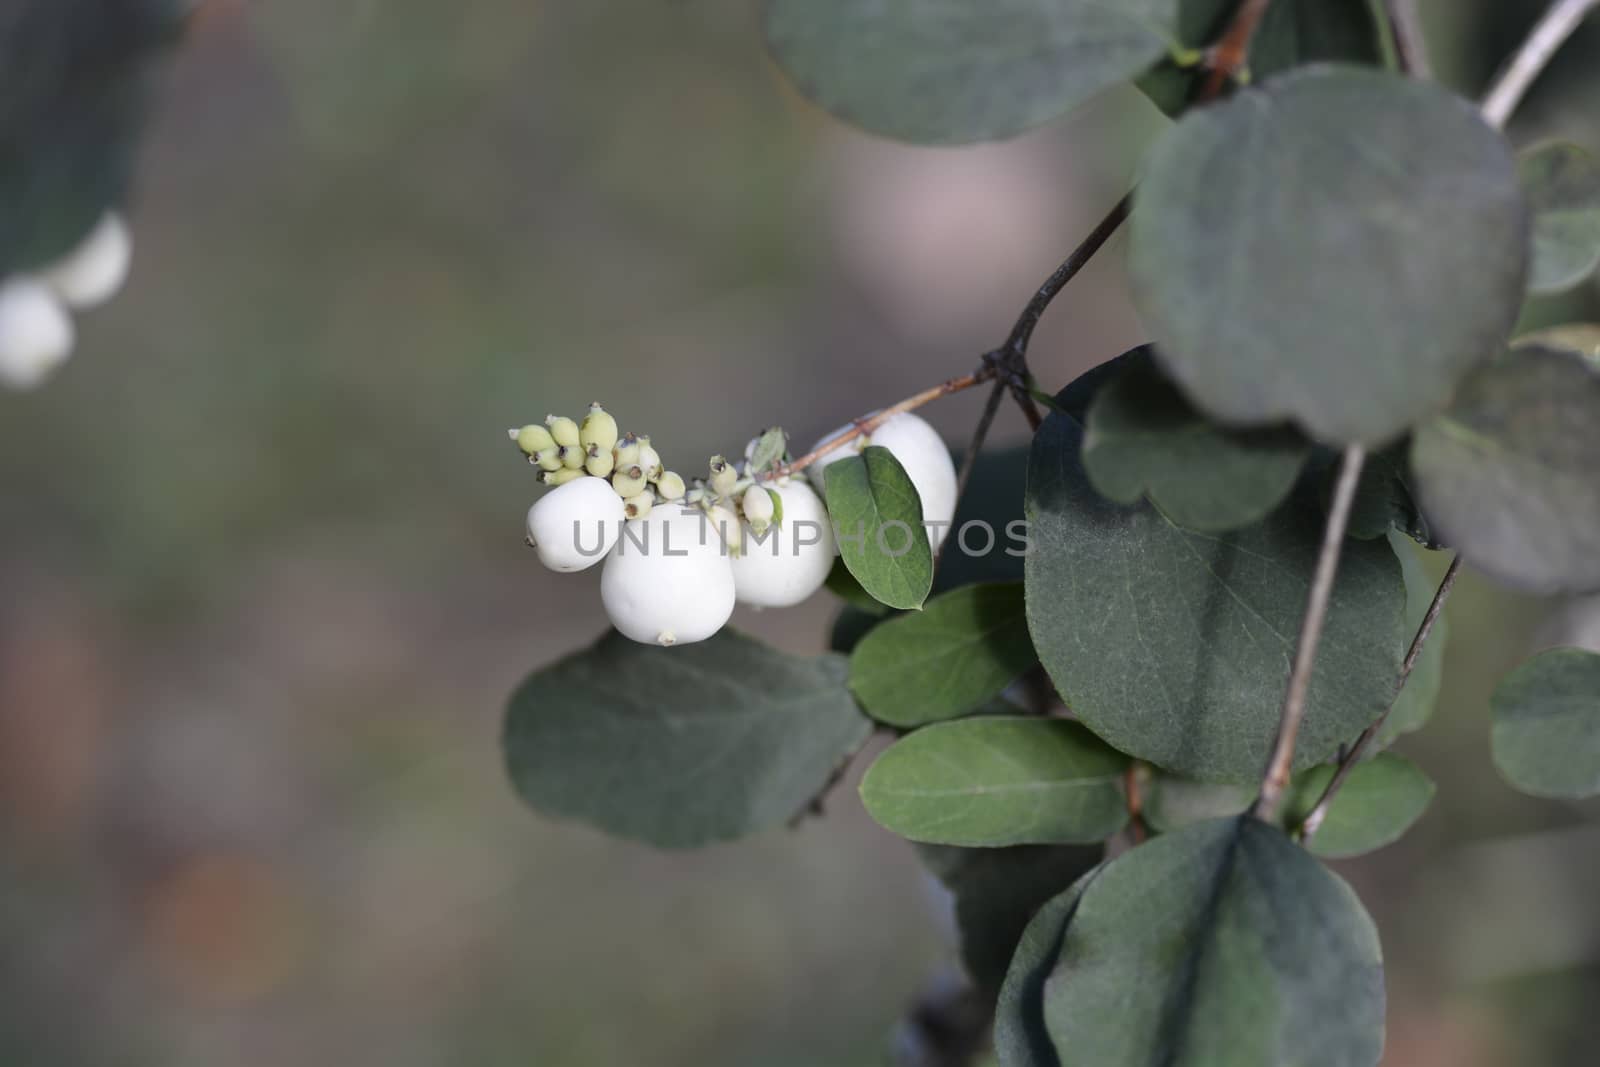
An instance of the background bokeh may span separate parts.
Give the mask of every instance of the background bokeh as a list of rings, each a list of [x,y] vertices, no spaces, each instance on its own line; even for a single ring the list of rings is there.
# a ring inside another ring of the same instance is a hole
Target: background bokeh
[[[398,1067],[844,1067],[881,1063],[890,1027],[951,955],[911,850],[870,824],[845,786],[820,822],[700,853],[665,854],[539,819],[512,798],[497,747],[503,698],[526,672],[602,630],[595,573],[556,578],[520,542],[533,478],[504,440],[505,427],[601,400],[685,472],[777,421],[805,442],[852,416],[964,370],[1003,336],[1022,300],[1119,194],[1162,118],[1132,90],[1114,92],[1069,119],[1007,144],[935,151],[875,141],[829,121],[787,91],[762,56],[755,0],[217,0],[178,54],[139,169],[133,282],[115,303],[85,319],[77,356],[45,390],[0,397],[0,1063],[41,1067],[240,1067],[369,1063]],[[1384,932],[1391,986],[1390,1066],[1591,1065],[1600,1025],[1600,808],[1521,799],[1497,778],[1487,758],[1487,691],[1534,646],[1600,638],[1600,605],[1515,598],[1469,576],[1451,607],[1450,679],[1432,727],[1403,746],[1442,786],[1427,818],[1400,846],[1345,865]],[[1034,371],[1048,388],[1144,339],[1126,300],[1118,240],[1055,305],[1034,346]],[[1539,8],[1536,0],[1433,0],[1425,6],[1444,81],[1479,88]],[[1529,101],[1517,140],[1560,132],[1600,149],[1600,25],[1590,25]],[[796,652],[821,648],[834,605],[826,595],[801,608],[738,621]],[[1530,323],[1600,317],[1600,287],[1532,308]],[[981,401],[967,394],[928,413],[956,441]],[[1007,408],[993,440],[1021,442],[1020,420]]]

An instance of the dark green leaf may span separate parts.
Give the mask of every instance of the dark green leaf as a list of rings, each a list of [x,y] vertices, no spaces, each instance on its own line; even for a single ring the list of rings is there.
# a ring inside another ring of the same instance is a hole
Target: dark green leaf
[[[111,208],[120,207],[132,173],[134,151],[150,93],[155,62],[176,34],[188,5],[171,0],[38,0],[9,6],[0,19],[0,69],[5,71],[5,92],[0,100],[0,275],[49,263],[69,252]]]
[[[1007,137],[1055,117],[1142,71],[1164,55],[1175,41],[1176,0],[992,0],[980,5],[963,0],[766,0],[765,34],[772,55],[802,93],[835,115],[878,134],[920,143],[956,143]]]
[[[1432,716],[1444,679],[1444,657],[1449,638],[1449,620],[1442,614],[1435,624],[1413,669],[1383,725],[1374,736],[1373,743],[1377,750],[1386,748],[1401,736],[1421,728]],[[1407,632],[1414,635],[1422,625],[1439,583],[1423,564],[1420,549],[1396,531],[1390,531],[1389,540],[1400,561],[1406,589],[1405,627]]]
[[[1019,846],[1004,848],[961,848],[919,844],[917,853],[953,894],[963,962],[977,987],[992,998],[1004,978],[1025,928],[1040,907],[1099,863],[1104,850],[1098,846]]]
[[[848,655],[868,632],[894,613],[878,613],[865,610],[847,602],[842,608],[831,626],[828,648],[832,651]]]
[[[1323,517],[1317,504],[1298,495],[1262,523],[1220,538],[1180,529],[1148,505],[1128,510],[1107,503],[1090,487],[1078,459],[1079,430],[1067,417],[1051,414],[1035,438],[1029,476],[1030,553],[1026,581],[1028,619],[1036,650],[1063,698],[1079,719],[1118,749],[1189,777],[1221,781],[1255,781],[1264,765],[1277,725],[1285,682],[1322,535]],[[1325,761],[1387,708],[1402,655],[1405,591],[1398,562],[1387,542],[1351,542],[1344,549],[1298,746],[1299,766]]]
[[[1132,361],[1096,398],[1088,414],[1083,445],[1083,462],[1091,482],[1100,494],[1121,504],[1134,504],[1146,496],[1173,522],[1191,529],[1214,532],[1246,526],[1265,517],[1289,494],[1307,457],[1310,445],[1290,429],[1234,430],[1217,425],[1195,410],[1154,364],[1148,347],[1135,350]]]
[[[1248,810],[1258,793],[1254,785],[1200,782],[1165,774],[1155,774],[1148,782],[1142,815],[1150,828],[1160,833],[1168,833],[1194,823],[1219,817],[1237,815]]]
[[[835,557],[824,586],[849,605],[875,617],[881,618],[890,614],[892,610],[869,595],[850,572],[842,557]]]
[[[1535,293],[1559,292],[1576,285],[1600,266],[1600,162],[1579,146],[1556,141],[1532,148],[1519,156],[1518,173],[1532,210],[1532,252],[1528,290]]]
[[[932,555],[922,517],[919,495],[897,459],[885,448],[870,445],[859,454],[831,463],[825,471],[826,504],[837,533],[839,550],[846,567],[866,592],[885,605],[902,609],[920,609],[932,585]]]
[[[980,582],[1022,581],[1025,544],[1023,514],[1028,448],[1024,445],[986,451],[979,454],[969,483],[961,498],[937,565],[933,590],[937,593]],[[985,527],[994,534],[994,545],[989,545]],[[969,522],[979,524],[968,529]]]
[[[1098,866],[1083,874],[1076,882],[1041,906],[1020,937],[997,999],[994,1027],[995,1050],[1001,1067],[1062,1067],[1045,1025],[1044,1004],[1046,983],[1055,967],[1063,936],[1084,891],[1099,870]]]
[[[1347,530],[1350,536],[1365,540],[1384,536],[1391,530],[1402,531],[1415,542],[1432,547],[1438,547],[1425,517],[1418,508],[1413,490],[1414,477],[1409,466],[1410,442],[1408,438],[1369,455],[1362,469]],[[1325,506],[1330,505],[1338,474],[1337,455],[1331,453],[1318,478]]]
[[[1600,589],[1600,392],[1600,366],[1570,351],[1523,345],[1470,376],[1459,389],[1450,408],[1418,429],[1413,439],[1412,461],[1424,510],[1446,541],[1458,548],[1472,565],[1509,584],[1536,593],[1583,592]]]
[[[1084,888],[1062,936],[1057,964],[1045,987],[1045,1025],[1064,1062],[1125,1067],[1283,1067],[1375,1067],[1382,1051],[1385,1000],[1380,949],[1375,929],[1350,887],[1276,830],[1246,816],[1205,822],[1154,839],[1106,865]]]
[[[915,731],[883,752],[865,774],[860,791],[866,810],[881,825],[914,841],[984,847],[1020,844],[1077,844],[1104,840],[1127,823],[1127,810],[1120,779],[1129,762],[1079,725],[1066,720],[1030,716],[1008,717],[986,716],[938,724]]]
[[[1298,71],[1189,114],[1160,140],[1145,161],[1131,220],[1130,267],[1136,304],[1157,337],[1161,359],[1195,404],[1225,421],[1259,424],[1293,420],[1322,441],[1382,443],[1444,405],[1462,375],[1501,347],[1520,309],[1524,289],[1528,220],[1509,149],[1469,103],[1433,85],[1357,68],[1317,67]]]
[[[1499,684],[1490,702],[1493,717],[1492,748],[1495,764],[1508,781],[1526,793],[1544,797],[1581,798],[1600,794],[1600,654],[1573,647],[1542,652],[1516,669]]]
[[[1371,0],[1278,0],[1267,8],[1252,43],[1249,61],[1250,77],[1257,82],[1287,69],[1315,62],[1336,61],[1379,66],[1383,59],[1380,30],[1374,18]],[[1182,0],[1179,27],[1183,44],[1198,50],[1220,39],[1238,6],[1236,0]],[[1136,82],[1165,113],[1176,115],[1192,99],[1195,83],[1205,78],[1202,70],[1181,68],[1169,59]]]
[[[550,815],[580,819],[610,833],[667,847],[691,847],[742,836],[781,824],[797,813],[872,731],[845,687],[846,664],[841,656],[794,657],[727,629],[707,641],[670,649],[638,644],[611,632],[590,648],[533,674],[511,697],[504,738],[508,770],[518,791],[531,806]]]
[[[956,717],[976,709],[1000,693],[1037,660],[1028,636],[1021,582],[967,586],[932,598],[922,611],[903,615],[872,630],[854,649],[850,663],[849,686],[870,716],[893,726],[912,727]]]
[[[1330,805],[1326,817],[1307,845],[1313,853],[1328,858],[1348,858],[1381,848],[1398,840],[1425,811],[1435,792],[1435,784],[1412,763],[1392,753],[1383,753],[1355,765]],[[1284,811],[1286,826],[1299,826],[1321,797],[1335,770],[1326,764],[1295,775]]]

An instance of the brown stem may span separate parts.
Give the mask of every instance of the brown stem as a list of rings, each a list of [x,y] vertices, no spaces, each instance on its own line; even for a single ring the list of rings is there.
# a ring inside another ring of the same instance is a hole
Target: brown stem
[[[1459,553],[1449,565],[1404,658],[1398,680],[1395,697],[1380,717],[1363,731],[1340,759],[1334,774],[1321,795],[1300,826],[1299,835],[1302,840],[1308,840],[1322,824],[1332,801],[1344,784],[1350,772],[1387,720],[1399,695],[1416,665],[1427,641],[1441,615],[1461,568],[1462,560]]]
[[[1430,80],[1433,76],[1420,19],[1415,0],[1385,0],[1385,9],[1389,24],[1399,67],[1402,72],[1419,79]]]
[[[1275,823],[1281,801],[1290,779],[1298,732],[1304,717],[1311,677],[1333,589],[1337,568],[1359,478],[1366,455],[1363,445],[1353,444],[1346,447],[1296,647],[1273,750],[1263,777],[1260,794],[1253,809],[1256,816],[1269,823]]]
[[[1201,93],[1201,99],[1211,99],[1220,94],[1223,89],[1246,65],[1252,40],[1272,0],[1243,0],[1222,37],[1211,49],[1208,58],[1210,71]]]
[[[1006,382],[997,380],[987,399],[964,456],[957,483],[956,501],[958,508],[973,474],[978,456],[1007,390]],[[956,531],[952,530],[941,542],[934,556],[934,565],[937,567],[943,548],[952,538]]]

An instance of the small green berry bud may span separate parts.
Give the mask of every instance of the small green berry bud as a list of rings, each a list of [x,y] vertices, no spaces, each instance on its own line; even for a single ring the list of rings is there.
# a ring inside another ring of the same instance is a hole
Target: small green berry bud
[[[650,492],[644,491],[626,499],[624,503],[625,516],[629,519],[640,519],[649,515],[654,504],[654,497]]]
[[[737,473],[731,464],[726,461],[725,457],[718,455],[712,457],[710,461],[710,484],[714,492],[720,496],[728,495],[733,489],[738,479]]]
[[[546,423],[550,434],[556,444],[565,447],[578,447],[580,443],[580,431],[576,422],[569,418],[552,415],[546,417]]]
[[[625,471],[619,470],[612,476],[612,484],[617,493],[626,500],[646,491],[647,483],[636,466]]]
[[[587,458],[580,446],[561,446],[558,452],[561,463],[566,468],[576,470],[582,469]]]
[[[686,487],[682,477],[675,472],[665,471],[656,481],[657,491],[664,500],[671,501],[680,499],[685,495]]]
[[[618,430],[616,421],[613,416],[603,410],[598,403],[593,403],[580,428],[580,442],[586,448],[598,447],[602,452],[609,452],[616,446],[618,439]]]
[[[529,455],[529,462],[535,464],[545,471],[555,471],[563,468],[559,455],[559,449],[553,446],[537,451]]]
[[[615,466],[619,469],[625,469],[639,465],[641,449],[638,439],[633,433],[629,432],[622,437],[614,449]]]
[[[510,435],[524,453],[529,455],[555,447],[555,442],[548,430],[544,426],[529,424],[518,429],[510,431]]]
[[[771,525],[775,511],[772,495],[762,486],[757,485],[747,488],[741,497],[740,504],[744,517],[756,534],[760,535]]]
[[[648,480],[654,482],[662,475],[664,468],[660,457],[656,450],[647,443],[640,446],[639,464]]]
[[[555,471],[548,471],[541,475],[541,479],[546,485],[554,487],[564,485],[578,478],[586,476],[582,470],[567,468],[563,468]]]
[[[723,505],[717,503],[706,510],[707,519],[722,542],[724,553],[736,559],[742,555],[743,544],[739,519],[730,509]]]
[[[589,445],[584,468],[590,475],[603,478],[610,476],[614,468],[614,460],[612,451],[608,448],[603,450],[597,445]]]

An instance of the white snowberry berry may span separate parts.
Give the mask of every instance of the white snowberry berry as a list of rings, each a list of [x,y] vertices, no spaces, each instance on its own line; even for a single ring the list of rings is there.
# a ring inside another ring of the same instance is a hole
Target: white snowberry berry
[[[19,389],[33,388],[43,382],[71,353],[75,331],[70,317],[50,289],[40,282],[19,276],[0,284],[0,384]]]
[[[616,542],[624,519],[624,503],[604,480],[571,472],[574,478],[549,492],[530,508],[527,518],[528,536],[538,551],[541,562],[559,573],[581,571],[601,561]]]
[[[770,487],[782,500],[782,518],[760,535],[748,530],[743,537],[743,553],[732,560],[737,600],[742,603],[763,607],[786,607],[800,603],[816,592],[825,582],[835,557],[835,538],[823,501],[809,485],[799,479]],[[758,486],[749,492],[763,490]]]
[[[858,453],[869,444],[887,448],[900,463],[921,498],[924,521],[929,524],[929,542],[936,548],[949,529],[957,503],[957,473],[948,448],[932,426],[915,414],[904,412],[890,417],[868,437],[858,437],[829,452],[809,467],[812,479],[820,491],[824,483],[824,469],[832,463]],[[819,445],[848,429],[848,425],[823,438]]]
[[[132,257],[132,241],[127,226],[117,213],[110,211],[70,253],[41,272],[39,277],[66,304],[77,309],[87,309],[107,301],[120,290],[127,277]]]
[[[702,641],[712,636],[729,620],[736,600],[732,568],[719,539],[700,510],[665,504],[652,510],[648,516],[628,522],[602,569],[601,597],[609,619],[620,633],[637,642],[667,646]]]

